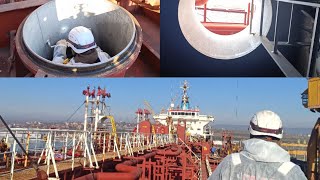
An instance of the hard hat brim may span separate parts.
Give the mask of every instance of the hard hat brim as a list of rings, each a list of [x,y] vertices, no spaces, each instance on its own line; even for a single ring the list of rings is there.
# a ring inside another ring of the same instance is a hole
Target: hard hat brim
[[[73,44],[68,42],[67,45],[73,49],[73,51],[79,54],[83,53],[89,50],[96,48],[97,47],[96,43],[94,46],[84,49],[79,49],[75,48]]]
[[[274,137],[280,139],[282,139],[283,135],[283,131],[281,134],[276,134],[270,133],[260,132],[255,130],[254,131],[250,125],[249,127],[249,131],[251,135],[262,136],[269,136]]]

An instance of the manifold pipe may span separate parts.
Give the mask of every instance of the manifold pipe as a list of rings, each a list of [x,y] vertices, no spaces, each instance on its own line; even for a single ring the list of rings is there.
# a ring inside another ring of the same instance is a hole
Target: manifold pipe
[[[172,147],[170,151],[157,151],[157,155],[170,156],[177,156],[182,153],[182,149],[179,145],[178,147]]]
[[[108,173],[100,172],[96,174],[96,180],[102,180],[111,178],[115,180],[134,180],[138,179],[141,175],[142,174],[142,170],[140,168],[136,167],[133,167],[137,164],[142,162],[144,158],[145,159],[148,159],[155,156],[157,153],[157,151],[153,152],[152,152],[139,157],[139,159],[128,160],[116,165],[115,167],[116,171],[121,172],[121,173],[114,172],[110,173]]]

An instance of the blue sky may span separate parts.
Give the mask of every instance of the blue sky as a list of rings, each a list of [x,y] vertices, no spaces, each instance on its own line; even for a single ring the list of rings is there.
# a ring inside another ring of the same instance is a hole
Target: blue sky
[[[91,87],[99,85],[106,88],[110,92],[112,97],[107,100],[107,104],[111,106],[111,113],[115,116],[116,120],[129,121],[133,122],[135,117],[134,111],[138,108],[144,106],[142,101],[146,100],[150,103],[156,113],[169,106],[171,97],[177,96],[177,103],[180,99],[181,92],[180,85],[186,79],[190,84],[189,94],[191,106],[199,106],[201,110],[202,114],[211,114],[216,118],[215,124],[223,124],[246,125],[254,113],[260,110],[267,109],[272,110],[278,113],[283,121],[285,127],[313,127],[316,120],[319,115],[304,108],[301,104],[301,94],[307,87],[307,79],[281,78],[271,78],[273,79],[262,78],[182,78],[103,78],[96,79],[92,78],[82,78],[76,79],[72,79],[0,79],[1,88],[0,99],[0,113],[8,122],[13,121],[64,121],[81,105],[84,100],[82,92],[89,83]],[[81,108],[70,121],[83,121],[83,112]]]

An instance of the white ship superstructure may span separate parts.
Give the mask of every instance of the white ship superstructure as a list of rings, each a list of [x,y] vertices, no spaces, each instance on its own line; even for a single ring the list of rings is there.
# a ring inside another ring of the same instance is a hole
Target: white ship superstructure
[[[200,110],[198,107],[192,108],[190,107],[189,98],[187,91],[189,88],[188,83],[189,82],[185,81],[182,87],[183,92],[181,104],[180,106],[174,106],[173,101],[171,104],[169,108],[166,113],[162,113],[153,116],[154,119],[162,124],[167,125],[167,120],[169,117],[173,121],[173,125],[177,124],[179,119],[182,120],[186,120],[187,135],[188,134],[192,135],[190,136],[195,136],[199,135],[204,136],[208,135],[208,133],[205,129],[205,126],[209,123],[214,121],[214,117],[211,115],[202,115],[200,114]]]

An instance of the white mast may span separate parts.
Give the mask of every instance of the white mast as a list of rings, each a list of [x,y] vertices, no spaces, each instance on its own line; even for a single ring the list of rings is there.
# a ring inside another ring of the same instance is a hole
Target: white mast
[[[90,88],[91,87],[87,86],[87,90],[85,90],[83,91],[83,95],[85,95],[85,108],[84,123],[84,131],[88,130],[87,129],[88,115],[89,97],[90,93]]]
[[[105,97],[111,98],[109,97],[111,97],[110,93],[107,93],[105,89],[102,90],[99,86],[97,94],[94,88],[91,92],[89,85],[86,90],[83,91],[83,96],[84,94],[86,98],[85,105],[85,110],[84,127],[84,131],[88,130],[87,129],[88,123],[88,119],[91,118],[91,131],[97,131],[98,129],[98,124],[101,118],[102,115],[102,117],[106,116],[104,109],[105,103]],[[101,106],[99,105],[102,104]],[[89,106],[90,104],[90,108]]]
[[[94,131],[98,131],[97,130],[99,119],[99,110],[100,112],[99,108],[100,96],[100,94],[97,94],[96,98],[95,99],[95,108],[96,106],[95,110],[94,114],[95,112],[95,120]]]
[[[189,105],[189,98],[187,92],[188,88],[189,89],[188,83],[185,79],[183,86],[181,87],[183,90],[183,94],[182,98],[181,107],[183,110],[188,110],[190,108]]]

